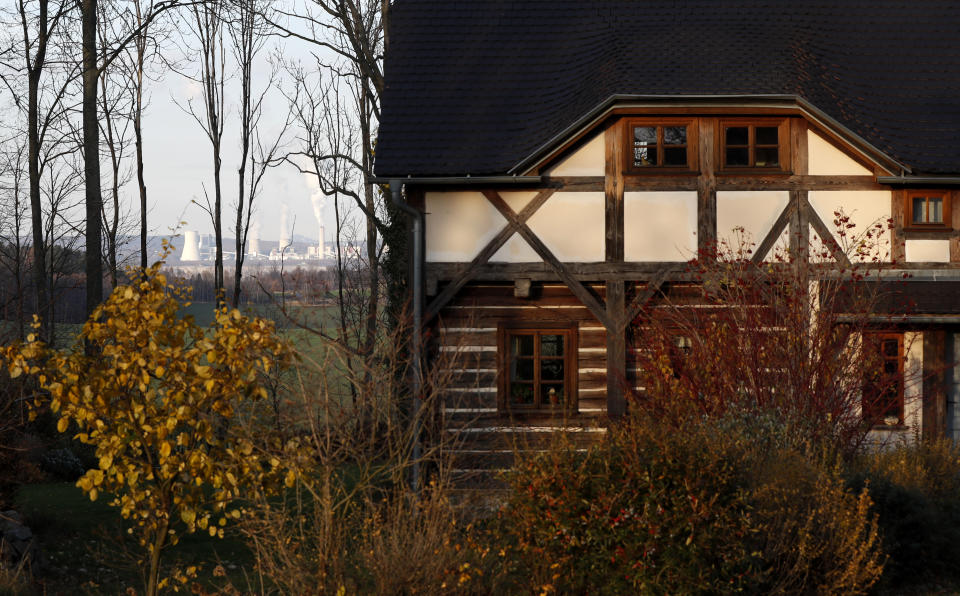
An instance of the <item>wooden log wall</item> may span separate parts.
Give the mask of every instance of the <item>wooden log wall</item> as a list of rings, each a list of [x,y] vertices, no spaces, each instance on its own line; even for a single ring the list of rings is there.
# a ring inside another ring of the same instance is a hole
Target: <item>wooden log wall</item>
[[[435,324],[439,365],[450,371],[451,389],[445,401],[446,411],[497,417],[497,331],[499,323],[524,323],[533,326],[543,322],[575,323],[578,328],[577,410],[579,414],[593,419],[606,412],[606,332],[603,326],[571,291],[562,283],[550,284],[533,284],[531,298],[515,298],[513,284],[472,284],[465,287],[442,310]],[[588,284],[589,288],[603,300],[605,291],[603,284]]]

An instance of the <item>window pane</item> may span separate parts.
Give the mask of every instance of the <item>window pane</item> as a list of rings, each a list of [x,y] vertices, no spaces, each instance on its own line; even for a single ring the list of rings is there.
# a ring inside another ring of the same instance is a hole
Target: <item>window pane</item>
[[[511,352],[513,356],[534,356],[534,335],[514,335],[512,338]]]
[[[563,356],[563,335],[541,335],[541,356]]]
[[[749,165],[749,150],[746,148],[728,148],[726,151],[726,165],[731,166],[745,166]]]
[[[640,146],[634,148],[634,167],[638,167],[657,166],[657,153],[656,146],[652,145],[650,146]]]
[[[885,357],[892,358],[899,358],[899,342],[896,340],[884,340],[882,347],[882,353]]]
[[[725,131],[726,145],[747,145],[749,141],[748,138],[748,127],[727,127]]]
[[[510,391],[512,403],[524,405],[533,405],[534,401],[534,389],[532,384],[516,383],[512,383]]]
[[[668,166],[683,166],[687,164],[687,151],[685,147],[666,147],[664,150],[664,161],[663,165]]]
[[[541,361],[541,381],[560,381],[564,380],[564,361],[561,359],[547,359]]]
[[[669,145],[677,145],[686,144],[686,127],[664,127],[664,144]]]
[[[923,197],[913,197],[912,202],[912,222],[916,224],[921,223],[925,223],[925,209],[926,199]]]
[[[559,405],[565,403],[564,387],[562,383],[554,383],[541,385],[541,405]]]
[[[634,127],[634,144],[656,144],[657,140],[657,132],[656,127]]]
[[[511,381],[534,381],[534,360],[529,358],[518,358],[513,361],[511,368]]]
[[[755,165],[758,167],[762,167],[775,166],[779,164],[778,159],[778,149],[774,147],[769,148],[757,147],[755,151],[756,160]]]
[[[756,127],[755,132],[756,137],[755,142],[759,145],[778,145],[778,127]]]
[[[928,215],[927,223],[943,223],[943,199],[940,197],[930,197],[927,199]]]

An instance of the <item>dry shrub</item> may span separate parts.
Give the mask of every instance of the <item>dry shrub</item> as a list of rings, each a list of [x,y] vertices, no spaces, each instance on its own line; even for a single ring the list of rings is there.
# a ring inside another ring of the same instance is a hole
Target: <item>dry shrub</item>
[[[365,521],[359,548],[363,567],[369,574],[373,594],[402,594],[456,592],[472,579],[473,571],[461,544],[465,528],[459,527],[458,516],[452,507],[443,488],[435,485],[424,492],[420,499],[398,499],[380,505],[371,504],[366,508],[374,512]]]
[[[874,378],[881,365],[878,354],[861,349],[863,335],[884,324],[877,314],[904,306],[890,296],[889,287],[874,283],[874,262],[856,263],[845,269],[793,262],[790,255],[779,251],[770,262],[753,262],[748,244],[737,247],[723,245],[685,266],[686,283],[667,284],[646,306],[631,328],[639,379],[626,385],[646,388],[635,396],[635,405],[652,410],[668,425],[692,415],[722,415],[730,408],[756,408],[774,412],[813,440],[833,443],[848,456],[858,451],[873,423],[883,420],[864,420],[864,411],[882,411],[879,404],[864,396],[864,380]],[[878,397],[895,388],[896,378],[875,382]],[[873,226],[865,232],[874,243],[882,227]],[[853,242],[855,254],[872,245]],[[845,221],[838,213],[838,225]]]
[[[399,334],[383,338],[372,355],[361,355],[324,338],[316,360],[303,359],[294,378],[287,378],[284,401],[299,404],[296,410],[286,407],[283,420],[252,416],[251,433],[261,438],[262,449],[296,438],[298,451],[270,453],[297,474],[289,491],[279,499],[266,494],[249,494],[241,529],[255,555],[262,590],[293,594],[314,593],[434,593],[458,590],[471,553],[460,546],[463,536],[456,509],[449,501],[448,469],[440,440],[424,441],[442,388],[447,386],[440,373],[456,367],[439,365],[425,383],[419,410],[411,407],[406,356]],[[266,439],[276,432],[284,436],[279,442]],[[417,473],[419,491],[414,489],[414,469]]]
[[[884,557],[868,494],[847,491],[835,462],[791,443],[783,429],[766,430],[772,415],[758,415],[762,422],[754,427],[747,416],[731,419],[689,418],[680,429],[662,424],[656,419],[640,414],[611,432],[603,443],[585,452],[557,448],[520,463],[513,477],[513,496],[489,529],[491,544],[503,554],[493,572],[505,591],[538,590],[549,593],[728,593],[737,591],[791,593],[826,592],[862,593],[875,583],[882,570]]]
[[[774,453],[758,465],[756,487],[750,492],[755,532],[765,565],[768,593],[840,593],[849,594],[864,593],[881,577],[885,561],[876,516],[871,513],[872,502],[865,487],[858,493],[851,492],[845,486],[840,467],[823,464],[824,459],[794,451],[783,450]]]
[[[874,503],[873,510],[878,517],[885,548],[890,557],[884,577],[884,585],[895,590],[906,585],[915,585],[917,581],[952,579],[960,578],[956,562],[960,557],[960,450],[948,439],[929,439],[886,449],[864,453],[855,463],[850,484],[855,487],[867,486]]]

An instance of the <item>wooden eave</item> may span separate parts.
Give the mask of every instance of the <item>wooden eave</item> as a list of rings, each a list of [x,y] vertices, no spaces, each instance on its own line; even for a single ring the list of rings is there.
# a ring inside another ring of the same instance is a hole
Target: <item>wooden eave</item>
[[[866,164],[870,164],[877,176],[905,176],[911,172],[910,168],[891,157],[801,97],[793,95],[691,96],[665,96],[613,95],[522,160],[507,173],[526,177],[536,175],[564,155],[580,141],[597,131],[614,118],[631,115],[744,116],[797,116],[805,118],[820,133],[843,146]]]

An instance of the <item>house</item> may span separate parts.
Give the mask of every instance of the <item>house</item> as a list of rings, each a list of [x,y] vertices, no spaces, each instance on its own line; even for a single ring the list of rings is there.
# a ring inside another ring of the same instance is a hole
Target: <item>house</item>
[[[407,204],[423,214],[423,318],[440,342],[432,354],[458,350],[473,358],[458,370],[462,391],[447,413],[480,415],[488,426],[507,430],[518,413],[549,418],[561,398],[575,418],[620,417],[628,405],[623,380],[631,378],[624,331],[641,305],[672,282],[685,261],[741,229],[756,240],[756,258],[764,258],[784,235],[822,242],[840,261],[833,213],[840,209],[862,229],[876,222],[892,222],[879,267],[891,278],[902,278],[914,309],[884,336],[895,368],[913,370],[915,381],[902,385],[895,408],[899,432],[943,433],[960,438],[960,368],[951,365],[960,358],[960,203],[960,105],[960,6],[938,1],[885,2],[658,0],[397,0],[392,7],[376,165],[377,179],[402,188]]]

